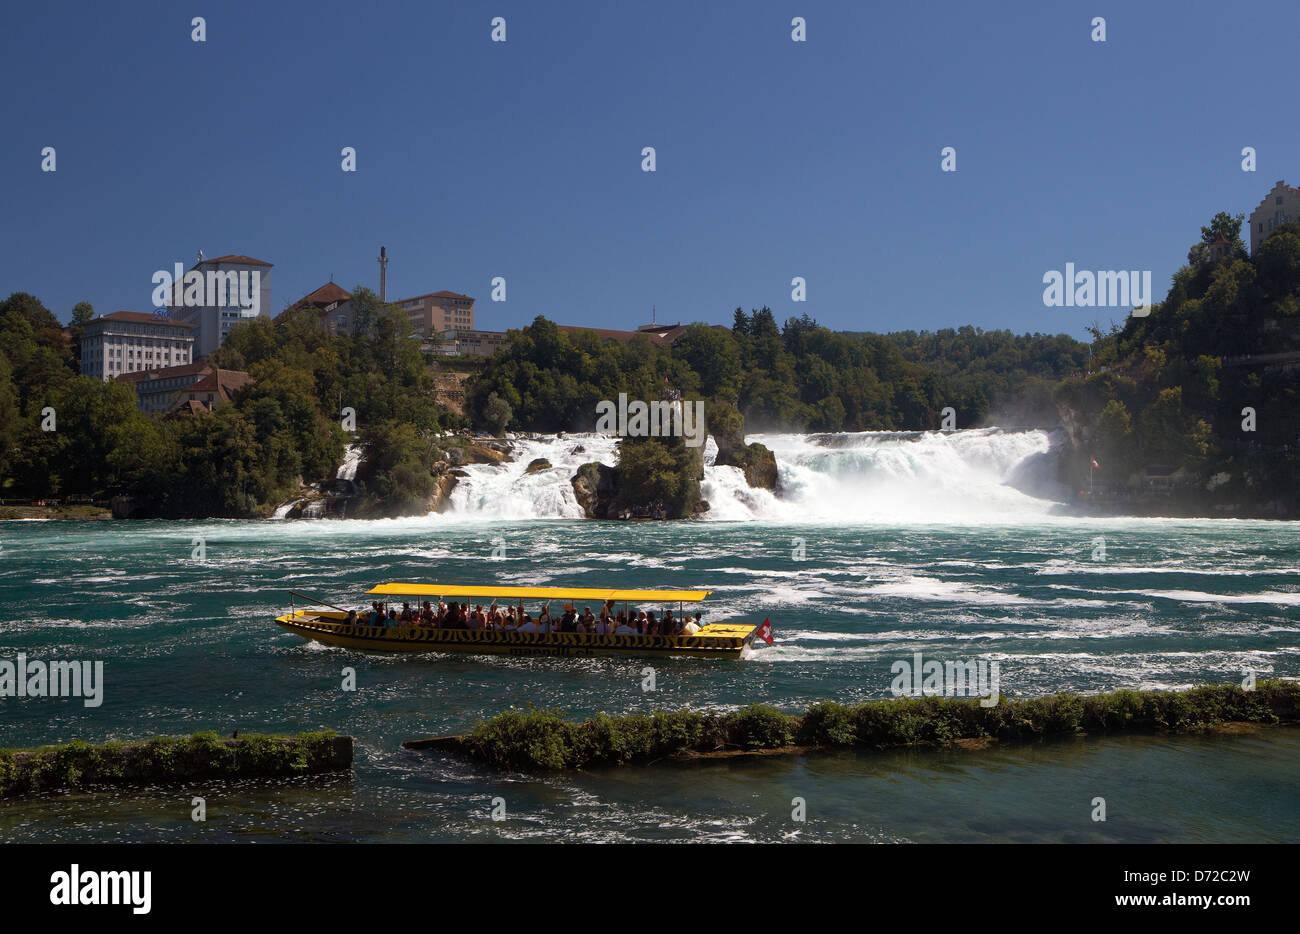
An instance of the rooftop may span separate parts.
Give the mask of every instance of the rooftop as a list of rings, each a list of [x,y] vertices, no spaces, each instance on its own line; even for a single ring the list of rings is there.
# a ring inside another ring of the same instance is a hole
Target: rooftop
[[[132,382],[138,382],[146,380],[157,380],[174,378],[197,374],[210,368],[206,362],[199,361],[192,363],[156,369],[123,373],[114,378],[119,381]]]
[[[86,324],[88,326],[100,321],[107,321],[142,324],[149,324],[186,329],[194,329],[196,325],[179,321],[149,313],[143,313],[120,310],[106,315],[100,315]]]
[[[218,257],[206,257],[201,261],[196,263],[196,267],[219,263],[250,265],[254,265],[272,267],[274,264],[243,255],[231,254]]]
[[[332,304],[347,301],[352,297],[350,293],[332,281],[330,281],[293,304],[274,318],[278,321],[289,311],[300,308],[311,307],[321,310]]]
[[[471,302],[475,300],[470,296],[445,290],[435,292],[426,294],[402,299],[394,300],[394,304],[402,304],[406,302],[415,301],[430,298],[454,298],[467,300]]]
[[[632,331],[568,325],[557,325],[558,329],[572,335],[584,331],[592,331],[602,340],[613,340],[626,344],[638,336],[646,338],[656,343],[671,344],[688,328],[684,325],[675,324],[673,325],[662,325],[648,326]],[[728,330],[720,325],[713,325],[713,327]]]

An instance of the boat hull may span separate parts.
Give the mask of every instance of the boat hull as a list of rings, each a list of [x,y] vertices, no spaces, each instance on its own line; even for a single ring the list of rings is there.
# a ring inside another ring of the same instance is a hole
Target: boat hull
[[[714,657],[738,659],[752,639],[757,626],[745,624],[710,624],[692,636],[610,635],[445,629],[414,626],[347,626],[343,614],[296,611],[276,618],[276,623],[288,631],[307,639],[361,651],[390,652],[448,652],[521,656],[586,657],[609,655]]]

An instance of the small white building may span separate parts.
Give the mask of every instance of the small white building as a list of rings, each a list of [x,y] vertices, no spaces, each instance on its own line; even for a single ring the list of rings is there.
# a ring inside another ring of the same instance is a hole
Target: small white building
[[[83,375],[106,381],[123,374],[192,363],[195,341],[193,324],[176,321],[158,315],[125,311],[117,311],[93,319],[84,326],[81,342],[81,371]]]

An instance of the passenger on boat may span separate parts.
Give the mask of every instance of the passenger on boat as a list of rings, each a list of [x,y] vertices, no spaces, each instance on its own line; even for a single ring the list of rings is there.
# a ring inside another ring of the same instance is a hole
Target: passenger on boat
[[[571,633],[576,632],[576,613],[572,604],[565,604],[563,614],[560,620],[558,631],[564,633]]]
[[[372,610],[370,616],[369,625],[375,627],[379,627],[384,625],[384,621],[386,617],[384,613],[382,604],[375,601],[372,605]]]
[[[435,626],[436,618],[429,601],[425,601],[420,612],[420,625],[426,628]]]
[[[648,625],[648,620],[646,612],[643,610],[638,612],[636,622],[636,628],[639,634],[646,634]]]
[[[698,613],[694,619],[687,613],[685,625],[682,628],[682,635],[694,635],[701,628],[698,622]]]
[[[486,624],[485,619],[481,612],[481,606],[471,611],[467,619],[466,628],[470,630],[481,631],[485,629]]]
[[[399,622],[402,627],[409,628],[414,623],[414,617],[409,602],[404,602],[402,610],[399,616]]]
[[[344,625],[351,627],[357,625],[358,619],[358,615],[357,610],[353,609],[348,611],[348,614]]]
[[[632,625],[630,625],[630,621],[623,619],[623,614],[619,613],[619,625],[614,629],[614,634],[623,635],[634,635],[638,634],[638,630]]]
[[[520,614],[520,621],[518,625],[514,627],[516,632],[537,632],[541,631],[537,623]],[[512,613],[514,608],[512,607]]]
[[[591,635],[595,630],[596,617],[593,614],[589,606],[584,608],[584,612],[580,620],[581,631]]]
[[[553,631],[553,621],[549,609],[550,605],[549,600],[541,609],[538,616],[537,623],[541,632],[549,633]]]
[[[660,633],[659,623],[655,615],[654,611],[648,611],[646,615],[646,623],[644,632],[648,635],[656,635]]]

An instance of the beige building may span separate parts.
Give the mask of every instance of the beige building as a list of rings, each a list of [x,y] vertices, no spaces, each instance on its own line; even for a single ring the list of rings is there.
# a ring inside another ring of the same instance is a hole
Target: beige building
[[[220,369],[201,362],[184,365],[124,374],[119,379],[133,384],[136,391],[138,408],[149,414],[162,414],[178,410],[187,412],[210,411],[231,400],[235,392],[252,380],[247,372]]]
[[[458,356],[463,355],[490,356],[507,344],[508,340],[506,332],[470,330],[449,330],[441,333],[433,343],[433,352],[440,356]]]
[[[445,290],[396,302],[408,315],[414,332],[424,338],[432,340],[448,330],[471,331],[474,327],[474,298]]]
[[[1249,217],[1251,254],[1254,254],[1258,248],[1277,226],[1300,219],[1300,189],[1285,185],[1284,180],[1279,180],[1271,191]]]
[[[279,323],[290,311],[300,308],[310,308],[315,311],[323,324],[332,335],[352,335],[355,319],[355,311],[351,299],[351,293],[331,281],[304,297],[274,318]]]
[[[104,381],[129,373],[169,366],[189,364],[193,358],[196,326],[153,314],[124,311],[117,311],[93,319],[84,326],[81,342],[81,371],[83,375]]]

